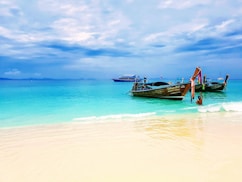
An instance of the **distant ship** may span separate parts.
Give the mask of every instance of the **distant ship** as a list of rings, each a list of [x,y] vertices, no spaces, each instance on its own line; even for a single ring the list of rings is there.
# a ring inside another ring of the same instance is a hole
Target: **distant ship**
[[[112,80],[116,82],[140,82],[142,80],[139,76],[133,75],[125,75],[121,76],[117,78],[113,78]]]

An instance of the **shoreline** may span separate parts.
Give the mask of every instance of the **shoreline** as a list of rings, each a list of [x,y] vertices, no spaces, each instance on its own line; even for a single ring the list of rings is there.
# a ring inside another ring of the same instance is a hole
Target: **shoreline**
[[[3,119],[0,124],[0,129],[8,128],[12,128],[38,126],[46,125],[65,124],[76,122],[97,122],[130,121],[134,121],[139,120],[143,118],[154,117],[160,118],[181,117],[189,117],[193,115],[210,114],[216,113],[221,115],[227,114],[242,113],[242,104],[241,100],[236,102],[229,102],[223,103],[223,102],[211,104],[207,104],[202,106],[193,105],[189,106],[184,105],[184,108],[182,109],[165,110],[164,108],[153,110],[155,111],[150,111],[135,113],[122,113],[102,115],[96,114],[98,115],[84,116],[73,116],[65,119],[61,119],[57,113],[54,118],[53,115],[49,118],[44,115],[39,117],[36,116],[32,117],[27,117],[25,121],[23,117],[7,117],[7,119],[3,117]]]
[[[169,181],[177,182],[182,180],[187,181],[235,181],[242,180],[242,175],[240,171],[242,164],[242,123],[240,120],[242,113],[237,112],[229,113],[204,113],[164,117],[150,116],[131,121],[117,119],[112,121],[104,122],[76,122],[16,128],[0,129],[0,170],[2,174],[0,176],[0,181],[8,182],[57,181],[61,182],[74,181]]]

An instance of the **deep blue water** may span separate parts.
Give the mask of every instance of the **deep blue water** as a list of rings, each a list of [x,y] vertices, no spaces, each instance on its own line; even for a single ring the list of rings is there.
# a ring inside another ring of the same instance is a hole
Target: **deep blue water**
[[[108,117],[137,116],[142,117],[143,114],[149,114],[162,115],[204,112],[242,112],[242,96],[241,92],[242,84],[242,80],[229,80],[226,91],[221,93],[204,93],[204,106],[197,106],[194,100],[191,104],[189,92],[183,101],[179,101],[132,97],[129,93],[133,83],[121,83],[110,80],[0,80],[0,127],[18,126],[27,125],[49,123],[66,122],[70,122],[78,118]]]

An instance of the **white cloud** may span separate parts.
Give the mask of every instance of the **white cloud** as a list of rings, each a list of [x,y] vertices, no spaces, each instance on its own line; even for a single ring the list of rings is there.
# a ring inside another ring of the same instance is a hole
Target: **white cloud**
[[[191,21],[193,22],[182,23],[178,24],[173,27],[167,27],[168,29],[162,32],[151,34],[145,37],[144,40],[148,43],[155,43],[160,42],[161,44],[163,43],[166,45],[174,45],[179,45],[179,42],[182,43],[179,41],[183,40],[189,36],[193,36],[193,38],[198,37],[196,36],[201,36],[201,31],[204,31],[204,29],[208,24],[207,20],[205,19],[199,19],[195,20]]]
[[[0,25],[0,35],[6,37],[6,38],[10,38],[11,37],[11,33],[10,30],[4,27],[1,27]]]
[[[54,22],[52,26],[53,30],[58,34],[56,36],[60,39],[72,42],[81,42],[86,41],[93,38],[92,37],[93,33],[87,31],[90,29],[87,25],[83,27],[79,25],[79,21],[76,19],[66,18],[62,18],[64,19],[60,19]]]
[[[20,72],[19,70],[15,68],[11,70],[4,73],[6,75],[13,76],[21,74],[21,70]]]
[[[229,28],[230,30],[230,25],[234,23],[236,21],[234,19],[230,19],[230,20],[223,21],[222,23],[214,27],[218,30],[216,31],[223,32],[224,32],[228,30]]]
[[[52,13],[56,15],[74,16],[80,15],[88,10],[88,6],[82,1],[68,0],[70,1],[59,1],[45,0],[41,0],[39,1],[38,2],[38,6],[42,11]]]
[[[173,9],[185,9],[193,7],[199,5],[206,5],[210,3],[212,1],[208,0],[199,1],[193,0],[162,0],[159,5],[159,8],[162,9],[170,8]]]
[[[54,38],[44,32],[27,32],[17,29],[11,30],[13,29],[7,28],[0,26],[0,34],[1,36],[11,40],[14,41],[21,43],[24,43],[24,45],[29,44],[30,44],[46,40],[51,40]]]
[[[0,16],[3,16],[12,17],[13,15],[11,11],[12,10],[18,10],[18,8],[13,2],[6,0],[1,0],[0,3]]]
[[[134,2],[136,0],[125,0],[126,3],[130,4]]]
[[[56,60],[61,60],[57,66],[65,66],[71,69],[82,69],[85,65],[86,70],[98,68],[111,67],[118,69],[127,68],[127,64],[134,61],[139,65],[143,65],[144,60],[148,62],[150,67],[157,67],[150,59],[157,59],[157,66],[162,57],[168,61],[165,64],[172,60],[175,64],[181,54],[188,55],[187,51],[181,52],[174,51],[184,45],[193,44],[201,40],[210,38],[216,40],[235,41],[235,46],[241,39],[241,31],[242,24],[241,13],[242,6],[239,0],[232,1],[226,0],[205,0],[201,1],[195,0],[178,0],[142,1],[133,0],[117,1],[74,0],[66,1],[62,0],[56,1],[51,0],[25,1],[14,0],[10,1],[6,0],[0,0],[0,45],[0,56],[8,56],[8,60],[21,58],[25,60],[21,64],[27,60],[37,62],[44,57],[42,64],[52,62],[54,65]],[[118,50],[110,54],[93,55],[89,53],[85,54],[85,50]],[[115,57],[118,53],[122,54],[124,51],[130,58]],[[192,57],[202,54],[202,51],[194,50]],[[81,56],[83,61],[74,61],[80,59]],[[41,73],[43,70],[34,70]],[[8,69],[16,67],[12,65]],[[13,70],[12,73],[18,73]],[[11,73],[9,70],[7,74]]]
[[[50,13],[55,17],[56,17],[54,21],[50,22],[49,27],[51,27],[53,32],[52,31],[53,40],[60,39],[72,43],[76,43],[84,45],[99,45],[103,46],[108,45],[113,45],[113,42],[115,42],[116,38],[124,29],[128,29],[130,23],[128,19],[123,15],[121,11],[117,11],[113,9],[112,5],[107,4],[97,1],[92,1],[88,3],[81,1],[58,1],[58,2],[47,0],[39,1],[39,6],[43,12]]]
[[[92,71],[96,70],[99,71],[106,69],[111,69],[113,65],[115,65],[111,59],[107,57],[102,57],[102,60],[98,61],[94,58],[84,58],[76,60],[74,60],[67,65],[64,66],[65,69],[69,70],[73,70],[73,71],[77,70]]]

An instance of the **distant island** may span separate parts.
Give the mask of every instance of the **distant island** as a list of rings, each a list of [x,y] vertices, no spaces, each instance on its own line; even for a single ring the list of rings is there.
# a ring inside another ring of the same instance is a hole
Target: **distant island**
[[[0,78],[0,80],[95,80],[97,79],[91,78]]]
[[[0,78],[0,80],[54,80],[56,79],[48,78]]]

